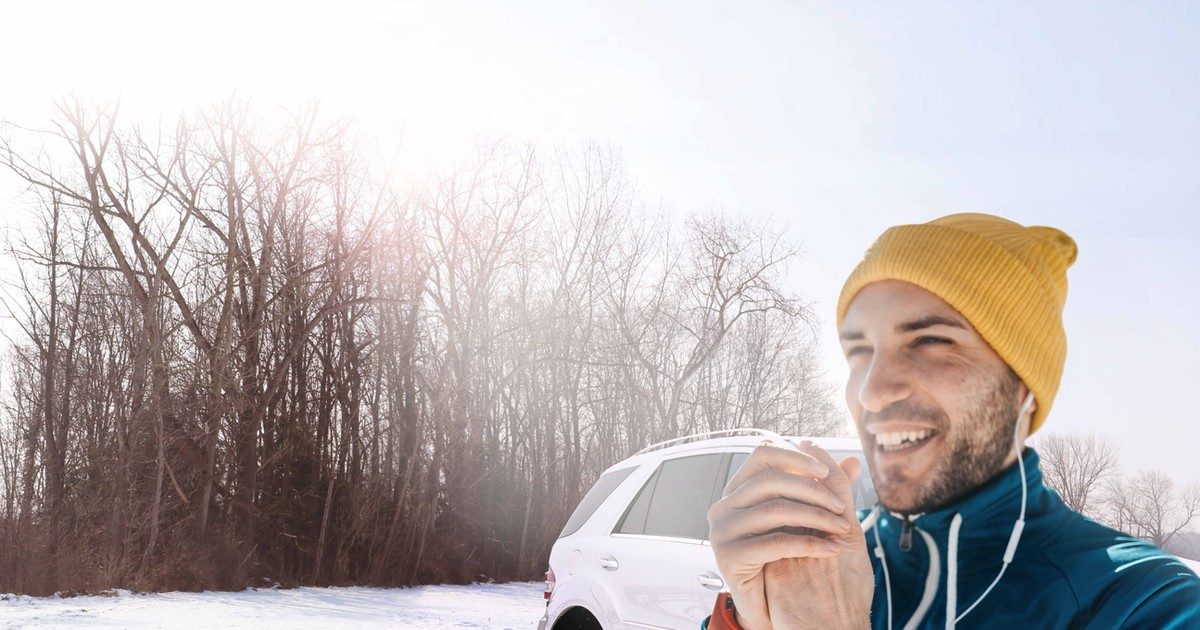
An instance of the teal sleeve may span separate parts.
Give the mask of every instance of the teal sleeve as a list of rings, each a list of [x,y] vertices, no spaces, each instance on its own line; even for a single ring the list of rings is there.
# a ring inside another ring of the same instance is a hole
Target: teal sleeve
[[[1102,597],[1095,613],[1090,619],[1086,627],[1107,628],[1153,628],[1167,630],[1200,630],[1200,578],[1178,560],[1166,562],[1148,562],[1144,564],[1147,568],[1132,585],[1129,580],[1115,581],[1106,596]]]
[[[1181,572],[1164,583],[1131,611],[1119,627],[1126,628],[1159,628],[1165,630],[1200,630],[1200,579],[1193,574]]]

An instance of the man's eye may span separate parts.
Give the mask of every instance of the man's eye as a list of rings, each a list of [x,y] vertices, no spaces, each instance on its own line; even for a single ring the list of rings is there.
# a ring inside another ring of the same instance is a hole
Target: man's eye
[[[915,340],[914,345],[948,344],[947,345],[954,343],[949,339],[939,337],[923,336]]]
[[[848,349],[845,354],[846,358],[848,359],[857,354],[864,354],[870,352],[870,348],[865,346],[859,346]]]

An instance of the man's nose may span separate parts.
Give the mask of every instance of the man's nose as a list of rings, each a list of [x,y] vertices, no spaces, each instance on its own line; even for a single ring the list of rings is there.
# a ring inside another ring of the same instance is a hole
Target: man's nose
[[[860,385],[858,393],[859,404],[868,412],[879,413],[893,403],[908,398],[912,391],[907,372],[902,363],[893,358],[877,352],[873,355],[871,363]]]

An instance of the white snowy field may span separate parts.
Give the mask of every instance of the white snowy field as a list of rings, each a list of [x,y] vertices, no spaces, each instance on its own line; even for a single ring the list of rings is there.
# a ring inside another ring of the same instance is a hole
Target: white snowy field
[[[177,592],[143,595],[124,592],[115,597],[87,596],[64,598],[38,598],[0,594],[0,629],[78,628],[214,628],[295,629],[378,628],[425,629],[457,628],[534,629],[544,610],[542,581],[504,584],[441,585],[391,589],[360,587],[346,587],[248,590],[237,592]],[[1193,570],[1200,574],[1200,561],[1182,560]]]
[[[288,629],[375,628],[426,629],[453,628],[534,629],[545,608],[542,582],[500,584],[444,585],[403,588],[346,587],[248,590],[237,592],[177,592],[141,595],[124,592],[115,597],[87,596],[64,598],[39,598],[0,594],[0,629],[78,628],[222,628]]]

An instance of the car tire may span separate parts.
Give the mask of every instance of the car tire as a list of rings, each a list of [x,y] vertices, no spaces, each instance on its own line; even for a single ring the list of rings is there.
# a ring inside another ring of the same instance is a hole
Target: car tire
[[[574,607],[569,610],[560,617],[553,626],[553,630],[602,630],[602,626],[593,614],[585,608],[579,607]]]

